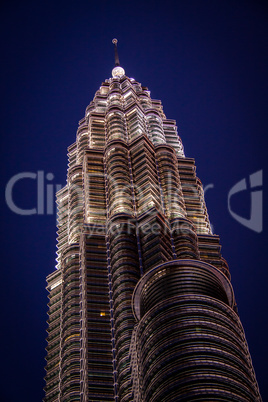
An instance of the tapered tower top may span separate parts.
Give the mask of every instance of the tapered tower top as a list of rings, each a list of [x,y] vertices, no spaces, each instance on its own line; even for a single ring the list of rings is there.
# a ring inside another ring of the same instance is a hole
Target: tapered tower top
[[[117,45],[118,41],[115,37],[112,41],[113,45],[114,43],[115,61],[115,66],[112,71],[112,74],[113,78],[120,77],[124,76],[125,75],[125,71],[124,70],[120,65],[119,59]]]

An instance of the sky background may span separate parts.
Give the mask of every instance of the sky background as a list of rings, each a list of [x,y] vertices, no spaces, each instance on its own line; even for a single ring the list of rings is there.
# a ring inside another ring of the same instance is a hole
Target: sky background
[[[267,371],[267,292],[268,272],[265,260],[267,241],[267,225],[260,234],[245,227],[232,217],[228,210],[228,193],[236,183],[256,172],[262,169],[265,180],[267,169],[267,38],[267,9],[265,1],[194,1],[81,1],[11,1],[2,1],[0,30],[1,50],[1,139],[2,143],[1,206],[2,246],[1,283],[1,351],[0,402],[37,402],[43,399],[43,386],[47,308],[46,276],[54,270],[56,246],[56,216],[47,214],[22,216],[11,211],[5,200],[5,187],[13,176],[23,172],[53,174],[53,179],[44,181],[44,194],[46,198],[47,186],[65,185],[67,166],[67,147],[75,141],[78,123],[102,81],[110,77],[113,66],[113,37],[118,38],[120,62],[127,74],[149,88],[152,98],[161,100],[167,118],[176,119],[187,157],[195,157],[198,175],[204,185],[214,185],[205,193],[208,211],[215,233],[220,235],[223,255],[229,263],[234,290],[264,402],[268,400]],[[13,200],[21,208],[37,208],[37,180],[24,178],[14,185]],[[251,205],[249,190],[234,195],[231,204],[233,211],[242,217],[249,218]]]

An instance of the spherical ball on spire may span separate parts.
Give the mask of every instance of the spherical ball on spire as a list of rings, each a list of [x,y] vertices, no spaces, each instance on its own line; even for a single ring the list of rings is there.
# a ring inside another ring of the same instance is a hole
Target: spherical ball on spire
[[[118,41],[115,37],[112,41],[113,44],[117,44],[118,42]]]
[[[113,78],[119,78],[125,75],[125,71],[122,67],[118,66],[117,66],[113,68],[112,73]]]

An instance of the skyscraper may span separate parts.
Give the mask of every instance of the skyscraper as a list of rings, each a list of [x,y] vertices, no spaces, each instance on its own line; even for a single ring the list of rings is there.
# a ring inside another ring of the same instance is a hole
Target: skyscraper
[[[201,181],[196,177],[194,160],[185,156],[175,121],[166,118],[160,101],[151,99],[148,89],[126,75],[119,63],[115,39],[115,64],[111,78],[102,83],[93,100],[86,109],[85,116],[79,123],[76,142],[67,149],[69,159],[67,185],[57,193],[58,217],[58,248],[57,269],[48,277],[49,307],[45,401],[121,401],[153,402],[192,401],[261,401],[260,395],[242,325],[238,316],[227,263],[222,257],[218,236],[211,232]]]

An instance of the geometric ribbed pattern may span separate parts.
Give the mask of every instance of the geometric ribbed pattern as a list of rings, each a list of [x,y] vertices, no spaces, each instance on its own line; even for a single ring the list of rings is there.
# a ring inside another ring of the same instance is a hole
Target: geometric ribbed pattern
[[[113,315],[115,322],[114,330],[115,332],[115,355],[117,363],[119,394],[119,401],[129,400],[129,385],[131,380],[130,373],[130,363],[129,350],[132,333],[135,322],[132,312],[132,306],[131,302],[133,290],[139,279],[138,251],[135,233],[136,229],[135,225],[129,224],[127,219],[117,218],[111,222],[108,230],[110,241],[111,271],[112,277],[113,307]]]
[[[218,270],[214,267],[203,262],[190,260],[175,260],[160,265],[154,268],[141,278],[133,293],[133,302],[135,315],[139,319],[147,312],[159,302],[167,299],[172,296],[189,294],[192,295],[205,295],[221,301],[232,307],[234,303],[233,291],[229,280]]]
[[[139,368],[140,372],[142,401],[154,402],[197,401],[250,401],[254,402],[260,400],[250,357],[248,351],[242,326],[236,314],[227,306],[223,303],[210,297],[202,296],[185,295],[171,297],[159,303],[143,316],[137,329]]]
[[[139,322],[136,332],[137,352],[140,375],[140,387],[141,401],[179,401],[217,400],[258,401],[258,389],[255,382],[254,373],[242,326],[238,317],[232,309],[234,300],[231,286],[227,278],[214,267],[197,261],[187,260],[176,260],[156,267],[141,278],[134,292],[133,299],[134,310]]]

